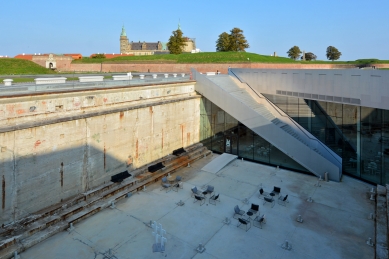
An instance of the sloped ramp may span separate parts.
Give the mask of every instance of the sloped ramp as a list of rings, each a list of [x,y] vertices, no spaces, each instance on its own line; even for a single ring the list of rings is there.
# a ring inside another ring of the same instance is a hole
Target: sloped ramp
[[[232,161],[236,159],[238,156],[225,153],[222,154],[210,162],[201,169],[202,170],[210,173],[214,173],[216,174],[218,172],[228,164]]]

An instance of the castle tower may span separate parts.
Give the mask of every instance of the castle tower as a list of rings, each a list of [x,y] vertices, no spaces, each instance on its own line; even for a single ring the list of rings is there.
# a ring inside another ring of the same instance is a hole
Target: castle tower
[[[120,37],[120,53],[126,53],[131,50],[131,45],[128,40],[125,29],[124,25],[123,24],[122,31]]]

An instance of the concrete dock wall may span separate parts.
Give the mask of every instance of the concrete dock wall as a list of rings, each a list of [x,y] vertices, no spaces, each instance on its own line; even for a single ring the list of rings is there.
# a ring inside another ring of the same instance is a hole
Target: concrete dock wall
[[[136,87],[116,89],[81,91],[76,93],[46,94],[8,98],[0,100],[0,149],[0,173],[1,189],[0,224],[6,224],[20,218],[89,190],[110,180],[111,176],[126,170],[130,171],[154,161],[178,148],[188,146],[199,141],[199,117],[200,97],[195,94],[193,83],[178,83],[167,85]]]

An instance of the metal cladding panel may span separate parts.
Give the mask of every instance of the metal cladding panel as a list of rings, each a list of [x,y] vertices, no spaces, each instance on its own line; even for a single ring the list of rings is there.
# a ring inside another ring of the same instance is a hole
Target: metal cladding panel
[[[287,155],[316,175],[322,175],[326,172],[328,172],[331,180],[339,181],[341,176],[341,159],[334,162],[339,164],[335,164],[326,158],[312,150],[320,148],[323,153],[333,152],[327,148],[322,146],[316,141],[312,140],[307,145],[300,141],[273,123],[263,115],[251,108],[246,104],[205,76],[198,73],[192,70],[196,80],[195,90],[204,96],[236,119],[238,120]],[[268,109],[275,109],[270,103]],[[306,132],[300,132],[301,135],[310,134]],[[296,125],[289,125],[292,127]],[[221,85],[223,82],[219,82]],[[238,90],[240,88],[236,86]]]
[[[389,103],[382,100],[389,96],[389,71],[385,70],[377,70],[373,69],[369,70],[359,69],[278,69],[251,69],[231,68],[230,71],[237,75],[242,82],[250,82],[249,85],[257,92],[265,94],[277,94],[277,90],[288,92],[294,92],[298,93],[340,97],[342,98],[341,103],[358,105],[389,110]],[[259,80],[255,80],[254,75],[261,75]],[[353,102],[345,102],[342,100],[353,100]]]

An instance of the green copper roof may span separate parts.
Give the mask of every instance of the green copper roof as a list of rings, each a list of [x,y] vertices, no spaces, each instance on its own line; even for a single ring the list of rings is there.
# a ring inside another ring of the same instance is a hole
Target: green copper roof
[[[121,35],[119,36],[127,36],[126,33],[124,26],[123,24]]]

